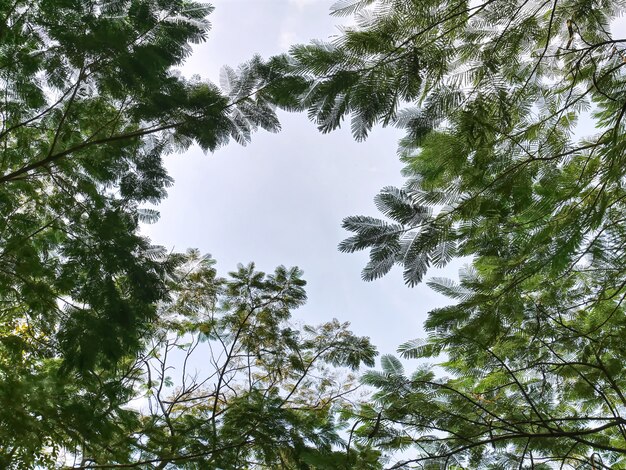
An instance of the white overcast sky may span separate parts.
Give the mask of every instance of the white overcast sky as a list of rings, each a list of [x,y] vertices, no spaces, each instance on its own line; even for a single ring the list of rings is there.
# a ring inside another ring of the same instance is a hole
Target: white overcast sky
[[[377,128],[365,143],[354,143],[348,126],[323,136],[304,114],[280,114],[283,130],[278,135],[259,131],[247,147],[233,143],[206,156],[198,149],[169,157],[167,166],[175,181],[167,199],[158,207],[161,213],[160,221],[143,229],[154,243],[181,250],[193,247],[212,254],[222,275],[235,268],[237,263],[256,262],[258,269],[271,272],[276,265],[297,266],[304,270],[309,302],[294,315],[298,321],[315,324],[335,318],[350,322],[356,334],[369,336],[382,353],[393,353],[401,342],[423,336],[422,324],[429,310],[448,301],[424,285],[412,289],[404,286],[399,268],[381,280],[365,284],[359,274],[367,259],[367,252],[349,255],[337,252],[337,244],[349,234],[341,229],[341,220],[347,215],[378,215],[372,199],[383,186],[402,185],[401,166],[396,156],[396,144],[402,133],[394,128]],[[210,17],[212,28],[207,42],[197,47],[183,70],[185,75],[198,74],[217,83],[220,69],[225,64],[235,67],[257,53],[265,57],[287,51],[291,44],[308,42],[312,39],[326,39],[338,33],[337,25],[343,20],[329,16],[330,0],[212,0],[216,9]],[[449,276],[456,277],[455,268],[446,270]]]

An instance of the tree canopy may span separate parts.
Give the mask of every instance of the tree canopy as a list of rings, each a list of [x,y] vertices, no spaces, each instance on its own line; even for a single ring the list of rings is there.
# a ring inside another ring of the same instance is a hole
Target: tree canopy
[[[162,164],[163,156],[198,143],[204,150],[212,150],[232,139],[245,144],[255,129],[279,130],[272,103],[256,91],[264,85],[280,64],[265,64],[257,57],[242,67],[237,78],[224,74],[224,90],[200,78],[184,79],[176,69],[190,53],[192,44],[206,40],[210,5],[184,1],[94,1],[72,0],[28,2],[16,0],[2,5],[1,66],[3,97],[1,139],[3,145],[0,184],[3,270],[0,276],[5,324],[10,329],[28,317],[32,327],[55,342],[64,352],[67,366],[88,367],[114,359],[133,349],[147,320],[154,318],[154,304],[165,296],[158,265],[150,259],[148,242],[137,235],[138,220],[155,220],[159,213],[141,208],[145,202],[159,202],[172,182]],[[265,94],[271,97],[272,87],[265,87]]]
[[[224,68],[219,86],[196,77],[186,79],[177,71],[194,44],[207,39],[209,6],[187,1],[135,0],[14,0],[0,5],[1,146],[0,173],[0,465],[6,468],[380,468],[398,451],[403,456],[388,468],[620,468],[626,466],[626,375],[623,369],[626,283],[625,178],[626,51],[613,28],[626,3],[606,0],[339,0],[332,14],[353,15],[356,22],[332,42],[293,46],[288,57],[254,58],[237,69]],[[351,216],[343,224],[353,234],[338,247],[344,251],[370,250],[362,278],[373,281],[399,265],[409,286],[424,281],[431,267],[443,267],[456,257],[468,261],[457,280],[430,278],[427,283],[452,303],[428,313],[426,337],[401,344],[400,355],[420,361],[416,372],[408,375],[398,357],[383,355],[380,371],[370,370],[360,379],[373,393],[368,401],[358,396],[354,369],[373,364],[375,349],[340,322],[296,328],[289,322],[291,311],[306,300],[300,270],[280,267],[270,276],[244,265],[224,279],[217,276],[210,259],[193,252],[169,254],[139,234],[139,221],[155,221],[159,214],[142,206],[162,200],[170,183],[162,158],[195,144],[212,151],[232,139],[244,145],[256,129],[279,130],[275,109],[306,110],[322,132],[333,131],[349,116],[353,137],[363,141],[375,125],[394,125],[407,130],[399,149],[407,181],[403,188],[385,187],[375,199],[383,217]],[[191,374],[194,351],[209,351],[207,376]],[[177,383],[169,376],[176,354],[183,365]]]
[[[343,323],[336,320],[317,326],[295,327],[290,320],[292,311],[307,301],[300,269],[279,266],[272,275],[257,271],[253,265],[240,266],[226,278],[218,277],[212,258],[191,250],[186,254],[160,254],[178,259],[178,266],[167,277],[171,301],[160,303],[158,321],[154,323],[144,350],[137,357],[128,357],[117,366],[114,376],[109,369],[98,373],[99,383],[88,396],[90,402],[109,406],[89,411],[104,418],[80,438],[59,432],[47,453],[56,455],[56,464],[68,468],[336,468],[340,466],[376,469],[380,453],[366,445],[355,444],[348,455],[340,450],[347,445],[340,431],[346,424],[345,416],[363,399],[355,372],[362,363],[372,367],[376,351],[367,338],[354,336]]]
[[[345,218],[343,226],[354,234],[339,245],[342,251],[370,250],[370,261],[362,272],[364,280],[374,280],[399,265],[409,286],[423,281],[430,267],[444,267],[455,257],[469,260],[458,281],[433,277],[427,283],[453,303],[430,312],[425,325],[429,337],[405,343],[398,350],[403,357],[421,359],[417,372],[407,375],[396,358],[385,357],[383,371],[366,373],[363,381],[376,389],[375,404],[366,406],[362,434],[385,450],[412,448],[415,455],[390,468],[619,468],[626,464],[626,375],[623,369],[626,283],[624,116],[626,110],[625,39],[616,38],[611,28],[626,6],[622,1],[582,0],[464,1],[344,0],[335,3],[334,15],[354,15],[355,24],[333,41],[292,47],[293,72],[309,79],[310,88],[302,103],[323,133],[335,129],[349,116],[355,139],[364,139],[375,124],[399,126],[407,131],[398,151],[405,166],[406,186],[384,188],[374,201],[384,217],[354,216]]]
[[[155,221],[159,214],[142,206],[162,199],[172,181],[162,163],[165,156],[194,144],[211,151],[233,139],[244,145],[256,129],[278,130],[275,105],[292,106],[290,99],[274,99],[282,58],[264,62],[256,56],[234,74],[226,70],[220,87],[197,77],[185,79],[178,70],[194,45],[207,39],[209,5],[190,1],[116,0],[13,0],[0,4],[0,266],[0,467],[25,468],[55,465],[59,450],[72,443],[82,448],[115,442],[120,431],[114,416],[136,416],[120,407],[137,394],[135,370],[126,366],[144,350],[159,317],[159,305],[173,301],[167,278],[183,260],[179,256],[163,257],[138,230],[139,221]]]

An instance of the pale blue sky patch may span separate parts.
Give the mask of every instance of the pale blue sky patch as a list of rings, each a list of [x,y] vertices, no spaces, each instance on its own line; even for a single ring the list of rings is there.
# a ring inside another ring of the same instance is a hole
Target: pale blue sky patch
[[[382,353],[394,353],[398,344],[423,335],[422,324],[428,311],[447,301],[424,285],[411,289],[404,286],[400,268],[381,280],[370,283],[361,282],[360,272],[367,261],[367,253],[340,254],[336,245],[349,234],[340,228],[343,217],[358,214],[379,216],[373,202],[374,197],[383,186],[403,184],[395,148],[403,132],[392,128],[376,128],[364,143],[355,143],[348,126],[328,135],[321,135],[304,114],[279,113],[283,129],[279,134],[256,132],[247,148],[233,143],[206,156],[195,147],[184,155],[172,155],[166,164],[175,182],[167,198],[159,207],[161,220],[143,229],[155,242],[180,251],[192,246],[213,255],[222,274],[234,269],[237,263],[255,261],[259,269],[271,272],[277,264],[298,265],[304,270],[309,302],[295,314],[296,320],[317,324],[334,318],[351,322],[354,333],[369,336]],[[219,84],[219,70],[224,64],[234,67],[258,53],[265,57],[284,52],[288,44],[326,38],[338,34],[337,24],[344,20],[328,16],[331,0],[218,0],[213,2],[216,8],[210,19],[213,26],[207,43],[198,46],[183,70],[185,75],[198,74]],[[444,276],[457,277],[455,267],[445,271]]]

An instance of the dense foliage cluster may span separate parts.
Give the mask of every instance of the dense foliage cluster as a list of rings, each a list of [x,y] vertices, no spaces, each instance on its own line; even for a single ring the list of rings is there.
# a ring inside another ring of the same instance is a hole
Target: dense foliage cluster
[[[336,320],[322,325],[296,328],[290,323],[291,311],[306,302],[302,273],[296,268],[279,267],[270,275],[255,270],[254,265],[240,266],[226,278],[218,277],[212,259],[193,250],[184,255],[160,255],[177,258],[178,267],[168,274],[167,284],[172,300],[159,304],[159,320],[154,324],[150,342],[138,357],[128,357],[118,364],[117,384],[127,395],[120,396],[106,417],[106,428],[99,426],[81,440],[54,441],[59,450],[57,462],[69,468],[172,468],[300,468],[321,463],[323,469],[337,464],[376,469],[380,454],[366,445],[357,444],[349,456],[336,450],[345,445],[341,432],[344,419],[361,399],[357,377],[354,372],[362,363],[371,366],[376,352],[367,338],[357,337]]]
[[[166,281],[181,259],[162,258],[138,232],[138,222],[156,220],[158,213],[142,208],[142,204],[159,202],[172,182],[163,166],[163,157],[194,144],[210,151],[232,139],[245,144],[255,129],[279,130],[271,99],[279,80],[269,86],[282,59],[267,64],[256,58],[241,68],[236,78],[225,74],[223,88],[197,78],[185,79],[175,70],[191,52],[191,46],[206,39],[210,6],[190,1],[114,0],[11,0],[0,4],[0,316],[0,467],[29,468],[54,465],[61,449],[72,444],[92,451],[91,441],[108,447],[119,438],[116,419],[134,415],[121,407],[138,392],[125,384],[130,378],[124,365],[137,355],[154,332],[158,306],[171,301],[172,292]],[[289,107],[289,100],[272,100]]]
[[[610,29],[626,5],[620,1],[583,0],[463,1],[348,0],[337,2],[335,15],[354,14],[357,24],[332,43],[293,47],[295,72],[312,80],[304,103],[322,131],[334,129],[349,115],[355,139],[364,139],[374,124],[393,124],[407,130],[399,148],[407,179],[405,188],[384,188],[375,200],[385,219],[363,216],[346,217],[344,227],[355,234],[339,245],[343,252],[370,249],[370,261],[362,273],[365,280],[377,279],[399,264],[409,286],[422,281],[430,266],[442,267],[457,256],[471,260],[458,281],[434,278],[428,284],[455,302],[430,313],[425,326],[430,337],[401,345],[403,357],[435,360],[438,368],[423,366],[410,377],[389,357],[387,371],[366,374],[364,381],[377,388],[377,406],[369,421],[370,436],[381,448],[400,449],[412,445],[417,455],[396,467],[430,465],[434,468],[605,468],[626,464],[626,382],[623,335],[626,330],[626,233],[624,219],[626,85],[624,39],[615,39]]]
[[[626,465],[625,307],[626,291],[626,140],[626,51],[612,30],[626,2],[603,0],[339,0],[332,14],[353,15],[356,22],[332,42],[294,46],[289,54],[223,69],[220,86],[176,72],[195,44],[206,39],[210,6],[184,0],[14,0],[0,4],[0,465],[4,468],[383,468],[620,468]],[[362,278],[373,281],[400,265],[407,285],[423,282],[431,266],[443,267],[456,257],[469,261],[457,280],[432,278],[428,285],[451,299],[451,305],[430,312],[425,325],[429,337],[400,345],[400,355],[421,361],[411,376],[397,357],[383,356],[380,371],[368,371],[360,378],[371,398],[363,401],[355,372],[362,363],[372,367],[376,349],[339,322],[296,328],[290,322],[291,312],[306,300],[300,270],[280,267],[270,276],[244,265],[224,279],[217,275],[211,259],[194,252],[169,254],[138,234],[139,222],[157,220],[159,214],[142,206],[162,200],[170,183],[162,158],[195,144],[212,151],[232,139],[245,145],[257,129],[279,130],[275,109],[306,110],[322,132],[333,131],[349,116],[353,137],[363,141],[375,125],[394,125],[407,130],[399,149],[407,180],[404,188],[385,187],[374,201],[384,217],[351,216],[343,224],[353,235],[340,244],[341,251],[370,250]],[[205,366],[197,374],[192,364],[201,351]]]

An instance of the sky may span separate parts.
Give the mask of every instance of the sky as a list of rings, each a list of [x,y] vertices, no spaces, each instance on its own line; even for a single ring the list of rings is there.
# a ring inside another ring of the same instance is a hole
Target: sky
[[[304,114],[280,113],[282,131],[276,135],[261,131],[253,135],[252,143],[243,148],[234,142],[207,155],[195,147],[184,154],[170,156],[166,165],[175,182],[166,200],[157,208],[162,214],[159,222],[142,228],[154,243],[181,251],[192,247],[215,257],[221,276],[234,269],[238,263],[255,262],[258,269],[271,273],[276,265],[297,266],[304,270],[309,302],[294,314],[295,321],[316,325],[334,318],[351,323],[351,329],[358,335],[369,336],[382,354],[394,353],[398,345],[408,340],[423,336],[422,324],[429,309],[447,304],[447,300],[424,285],[409,288],[404,285],[400,267],[382,279],[369,283],[361,281],[360,272],[368,260],[367,252],[344,254],[337,250],[338,243],[350,234],[341,228],[341,220],[348,215],[379,215],[372,200],[383,186],[403,184],[396,149],[401,130],[376,128],[365,142],[357,143],[352,138],[348,124],[334,133],[322,135]],[[218,84],[220,68],[225,65],[235,67],[257,53],[264,57],[288,51],[290,45],[317,39],[328,39],[339,33],[337,25],[347,20],[329,16],[330,0],[213,0],[215,10],[210,17],[212,26],[207,43],[195,47],[194,53],[182,70],[185,75],[197,74]],[[455,267],[446,269],[444,276],[456,277]]]

